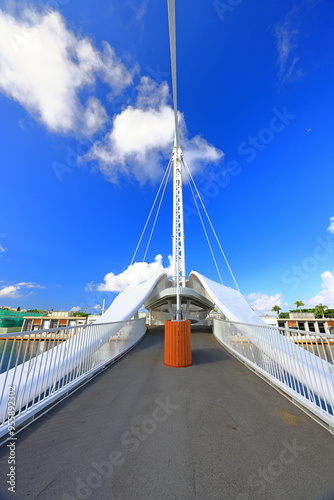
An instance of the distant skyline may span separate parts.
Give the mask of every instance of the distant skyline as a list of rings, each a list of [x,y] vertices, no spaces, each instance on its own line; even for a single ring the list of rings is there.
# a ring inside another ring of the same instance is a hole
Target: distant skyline
[[[0,306],[31,308],[97,311],[105,297],[108,306],[120,290],[170,266],[172,222],[171,187],[169,183],[146,258],[142,264],[150,229],[141,244],[133,266],[129,265],[171,154],[173,143],[173,122],[167,12],[167,1],[130,0],[101,0],[98,7],[88,0],[15,1],[0,0],[0,125],[1,131]],[[299,299],[308,307],[321,303],[334,308],[334,208],[333,204],[334,126],[334,41],[332,33],[334,6],[330,0],[282,0],[279,4],[253,0],[237,2],[176,0],[178,91],[181,131],[181,146],[242,293],[258,313],[269,312],[274,304],[287,311]],[[184,191],[187,274],[193,269],[214,280],[219,281],[188,186],[185,182]],[[213,245],[225,285],[234,286],[217,245]]]

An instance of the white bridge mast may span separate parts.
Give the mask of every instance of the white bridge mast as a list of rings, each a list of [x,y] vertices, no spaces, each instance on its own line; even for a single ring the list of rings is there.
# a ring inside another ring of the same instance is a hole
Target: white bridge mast
[[[180,287],[185,287],[185,279],[186,275],[185,266],[184,235],[183,207],[182,184],[182,167],[181,158],[182,152],[179,145],[175,145],[173,149],[173,234],[172,238],[173,244],[173,258],[172,262],[173,270],[173,277],[177,290],[177,306],[176,319],[181,320]]]
[[[185,266],[184,235],[183,205],[182,184],[182,164],[181,159],[183,154],[179,143],[178,113],[177,106],[177,89],[176,66],[176,46],[175,23],[175,0],[167,0],[168,4],[169,33],[170,43],[172,78],[173,93],[174,115],[175,125],[174,146],[172,155],[173,161],[173,229],[172,244],[173,248],[172,255],[172,262],[173,278],[176,288],[177,295],[176,314],[176,320],[181,320],[181,310],[180,287],[185,287],[185,279],[186,275]]]

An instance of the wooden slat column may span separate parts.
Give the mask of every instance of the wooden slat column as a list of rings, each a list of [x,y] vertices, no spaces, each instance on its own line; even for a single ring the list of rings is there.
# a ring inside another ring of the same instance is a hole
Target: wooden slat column
[[[186,367],[192,365],[191,338],[190,320],[178,321],[171,321],[169,320],[165,322],[165,333],[164,356],[164,364],[171,367]]]

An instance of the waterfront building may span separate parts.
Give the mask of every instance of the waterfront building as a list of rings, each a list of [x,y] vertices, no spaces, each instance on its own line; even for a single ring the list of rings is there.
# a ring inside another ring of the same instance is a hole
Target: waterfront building
[[[87,323],[87,318],[79,316],[72,316],[71,312],[63,311],[53,311],[44,316],[38,315],[28,316],[24,316],[24,320],[21,331],[31,331],[45,329],[49,329],[63,327],[75,326],[82,325]]]
[[[277,321],[278,327],[285,328],[296,329],[304,331],[314,332],[321,333],[334,334],[334,318],[326,318],[328,317],[316,318],[314,313],[308,312],[290,312],[288,318],[278,318]]]

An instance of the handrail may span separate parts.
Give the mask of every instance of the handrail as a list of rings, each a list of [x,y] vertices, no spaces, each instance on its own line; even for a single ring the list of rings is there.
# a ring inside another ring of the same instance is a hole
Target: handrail
[[[65,330],[70,330],[89,327],[93,325],[97,325],[97,323],[93,322],[91,323],[86,323],[68,326],[59,326],[55,328],[36,330],[31,330],[27,331],[23,330],[19,332],[15,332],[7,333],[0,334],[0,340],[3,338],[11,338],[14,336],[20,337],[20,336],[24,335],[26,336],[30,334],[38,334],[46,332],[57,332]],[[121,321],[113,321],[115,322],[98,323],[99,326],[109,325],[123,323],[126,321],[119,322]],[[138,321],[135,319],[133,320],[128,320],[125,322],[129,323],[132,321]]]
[[[234,355],[290,398],[296,404],[306,411],[334,434],[334,335],[294,329],[282,328],[266,325],[251,324],[218,319],[214,319],[214,334],[218,341]]]
[[[0,438],[8,434],[8,423],[11,417],[15,417],[16,425],[19,426],[68,392],[73,390],[98,371],[128,350],[140,340],[145,333],[146,329],[145,318],[134,320],[105,323],[96,323],[77,325],[32,331],[10,333],[2,335],[0,345],[2,352],[0,356]],[[11,402],[13,398],[12,393],[14,393],[15,405]],[[112,338],[114,342],[108,342]]]
[[[334,341],[334,334],[325,333],[317,332],[313,332],[306,330],[301,330],[293,328],[280,327],[272,325],[266,324],[265,325],[250,323],[245,323],[234,321],[233,322],[234,324],[238,325],[243,325],[252,326],[258,328],[269,329],[267,328],[272,329],[275,331],[280,330],[285,331],[292,332],[296,333],[297,332],[301,333],[302,335],[307,334],[319,336],[324,336],[328,337]],[[218,318],[214,318],[212,319],[217,319],[220,321],[229,321]]]

